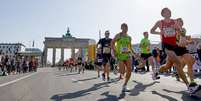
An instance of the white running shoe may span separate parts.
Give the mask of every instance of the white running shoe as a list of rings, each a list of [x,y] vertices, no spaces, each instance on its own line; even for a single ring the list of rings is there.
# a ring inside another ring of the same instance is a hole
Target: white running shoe
[[[128,85],[123,85],[122,90],[122,92],[130,92],[130,89],[126,86]]]

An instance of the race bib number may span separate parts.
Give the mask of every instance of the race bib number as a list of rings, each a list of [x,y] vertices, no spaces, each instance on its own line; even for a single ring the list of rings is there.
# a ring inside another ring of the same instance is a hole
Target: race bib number
[[[122,47],[121,49],[121,53],[128,53],[129,52],[127,47]]]
[[[101,63],[103,60],[104,59],[98,59],[98,63]]]
[[[164,28],[164,36],[167,37],[171,37],[175,36],[176,32],[174,28],[168,27],[170,28]]]
[[[103,53],[109,54],[110,52],[111,54],[111,49],[108,47],[103,47]]]

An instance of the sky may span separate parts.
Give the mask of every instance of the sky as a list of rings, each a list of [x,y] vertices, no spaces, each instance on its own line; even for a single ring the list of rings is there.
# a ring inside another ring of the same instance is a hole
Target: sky
[[[0,42],[9,43],[21,42],[27,46],[25,47],[31,47],[33,39],[35,42],[35,46],[43,50],[43,45],[44,37],[61,37],[66,31],[67,27],[69,27],[72,35],[79,38],[90,38],[94,39],[98,41],[99,30],[101,30],[102,36],[104,38],[104,31],[109,30],[111,34],[112,39],[116,33],[120,32],[120,25],[123,23],[127,23],[129,28],[128,34],[133,38],[132,43],[139,43],[142,38],[142,33],[145,31],[150,31],[151,27],[157,22],[155,21],[162,19],[160,13],[162,8],[167,7],[172,10],[172,18],[176,18],[181,17],[184,21],[184,26],[187,30],[187,34],[196,36],[201,34],[201,30],[200,26],[201,22],[201,13],[199,13],[201,8],[200,3],[201,5],[201,0],[0,0]],[[160,41],[160,37],[156,35],[150,35],[151,42]]]

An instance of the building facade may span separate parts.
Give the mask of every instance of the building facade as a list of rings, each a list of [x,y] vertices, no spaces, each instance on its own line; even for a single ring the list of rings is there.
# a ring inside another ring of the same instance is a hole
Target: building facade
[[[25,50],[25,45],[24,45],[20,43],[0,43],[0,53],[5,55],[9,55],[10,56],[15,55],[20,52]]]

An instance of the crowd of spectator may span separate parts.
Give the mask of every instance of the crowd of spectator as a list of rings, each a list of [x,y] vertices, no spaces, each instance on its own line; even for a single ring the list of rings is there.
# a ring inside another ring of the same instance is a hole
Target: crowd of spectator
[[[17,56],[17,55],[12,56],[1,54],[0,55],[0,76],[4,76],[11,75],[20,74],[30,72],[35,72],[37,71],[38,63],[37,59],[33,57],[28,58],[28,57]]]

